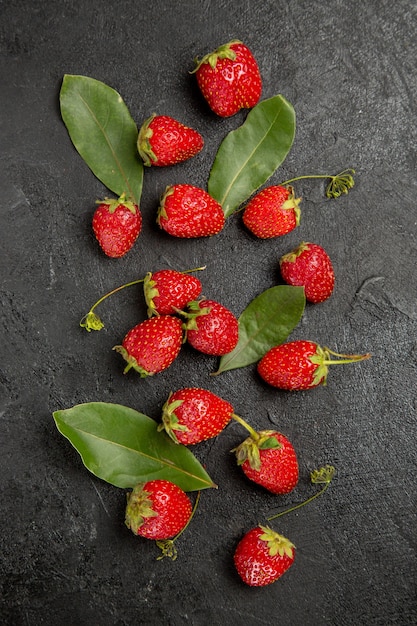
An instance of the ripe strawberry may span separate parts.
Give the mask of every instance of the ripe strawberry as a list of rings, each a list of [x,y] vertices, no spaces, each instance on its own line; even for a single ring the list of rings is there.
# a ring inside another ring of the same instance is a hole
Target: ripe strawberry
[[[295,557],[295,546],[287,539],[270,528],[263,526],[257,526],[251,530],[242,538],[238,544],[234,554],[234,563],[237,571],[242,580],[250,586],[265,586],[274,582],[283,575],[292,564]]]
[[[356,362],[370,358],[370,354],[358,355],[344,355],[333,352],[328,348],[323,348],[314,342],[298,340],[276,346],[269,350],[259,362],[257,368],[258,372],[264,381],[271,385],[280,389],[291,390],[303,390],[326,384],[329,365]],[[330,355],[337,356],[339,360],[331,360]]]
[[[194,300],[200,295],[202,288],[201,281],[196,277],[177,271],[168,269],[158,271],[153,274],[149,272],[144,279],[144,294],[149,316],[155,315],[173,314],[178,310],[185,308],[188,303]]]
[[[250,108],[256,105],[260,98],[262,90],[262,81],[258,65],[252,53],[246,45],[239,41],[235,40],[221,46],[216,50],[206,55],[200,60],[196,60],[197,65],[194,71],[200,90],[213,112],[222,117],[228,117],[233,115],[243,108]]]
[[[298,226],[300,221],[300,211],[299,206],[301,199],[295,197],[293,188],[289,186],[286,187],[278,185],[268,187],[260,191],[250,200],[245,209],[242,218],[245,225],[256,237],[264,239],[276,237],[287,234]]]
[[[171,394],[163,407],[162,420],[159,430],[165,429],[169,436],[177,443],[181,443],[186,445],[195,444],[218,435],[230,421],[233,413],[232,405],[218,396],[207,390],[199,388],[183,388]]]
[[[329,298],[333,291],[335,279],[334,271],[331,260],[325,250],[317,244],[302,242],[296,249],[282,256],[279,262],[282,277],[287,284],[295,286],[304,286],[305,294],[306,299],[313,303],[319,303]]]
[[[118,199],[107,199],[97,202],[98,206],[94,213],[92,223],[92,228],[100,246],[105,254],[110,257],[115,258],[121,257],[127,253],[132,247],[141,231],[142,223],[142,217],[138,205],[126,200],[125,195],[121,195]]]
[[[250,436],[234,450],[236,454],[238,464],[249,479],[275,494],[287,494],[297,485],[299,472],[297,459],[295,451],[289,440],[282,434],[272,430],[264,430]]]
[[[155,540],[164,540],[173,537],[183,529],[189,520],[192,512],[192,507],[190,499],[184,491],[172,482],[160,478],[136,485],[132,491],[127,494],[127,503],[125,517],[126,526],[136,535]]]
[[[168,116],[154,114],[144,122],[139,132],[137,144],[139,153],[144,162],[145,166],[170,166],[186,160],[194,156],[202,150],[204,143],[203,137],[195,130]]]
[[[142,377],[155,374],[169,367],[179,354],[183,339],[182,321],[172,316],[162,315],[145,320],[134,327],[126,335],[121,345],[117,345],[113,349],[121,354],[127,363],[124,374],[133,367]]]
[[[183,238],[193,238],[216,235],[224,228],[225,218],[221,205],[215,200],[203,189],[187,184],[180,184],[167,187],[161,201],[158,212],[157,223],[164,231],[173,236]]]
[[[191,346],[202,353],[218,356],[232,352],[238,341],[238,321],[231,311],[216,301],[206,299],[198,302],[192,302],[188,307],[188,321],[186,324],[186,339]]]

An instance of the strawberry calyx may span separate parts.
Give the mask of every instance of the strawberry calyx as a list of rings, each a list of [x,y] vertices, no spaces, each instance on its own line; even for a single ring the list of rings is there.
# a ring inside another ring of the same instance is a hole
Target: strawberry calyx
[[[158,209],[156,221],[156,222],[160,227],[160,222],[161,218],[166,219],[168,217],[167,213],[165,209],[165,204],[167,197],[168,197],[174,193],[174,186],[172,185],[168,185],[170,186],[167,186],[160,199],[160,203]]]
[[[158,159],[153,151],[149,140],[153,135],[153,131],[150,127],[150,125],[156,116],[156,112],[148,118],[144,122],[141,127],[138,135],[137,144],[137,148],[140,155],[143,161],[145,166],[151,166],[152,162]]]
[[[160,295],[158,290],[156,287],[157,282],[152,279],[152,273],[148,272],[144,279],[144,286],[143,284],[145,301],[147,305],[148,309],[147,308],[148,317],[152,317],[154,315],[159,315],[155,306],[154,299]]]
[[[125,360],[127,364],[123,370],[123,374],[126,374],[129,370],[133,368],[137,372],[138,372],[141,378],[144,378],[148,376],[153,376],[155,372],[149,372],[142,367],[138,364],[136,359],[131,355],[128,352],[122,345],[117,345],[112,348],[120,354]]]
[[[158,425],[157,430],[161,431],[165,430],[166,432],[173,441],[178,444],[179,442],[174,431],[185,432],[189,431],[189,428],[184,424],[180,424],[174,411],[183,404],[184,400],[175,400],[171,402],[170,399],[172,395],[172,391],[169,395],[168,399],[162,407],[162,422]]]
[[[97,200],[95,204],[103,205],[107,205],[109,213],[114,213],[120,205],[129,210],[132,214],[136,214],[137,210],[137,206],[132,200],[128,200],[125,193],[123,193],[117,198],[106,198],[103,200]]]
[[[296,199],[294,189],[291,185],[287,187],[289,194],[288,198],[281,204],[281,209],[285,211],[285,210],[294,211],[295,216],[296,226],[300,225],[300,220],[301,214],[299,206],[302,200],[301,196]]]
[[[333,365],[345,364],[362,361],[370,358],[372,356],[368,353],[364,354],[340,354],[333,351],[328,348],[317,345],[316,352],[309,357],[310,362],[318,366],[313,373],[313,379],[309,386],[316,386],[320,384],[326,385],[328,373],[328,366]],[[336,357],[336,359],[331,359],[330,355]]]
[[[236,455],[237,463],[239,466],[248,461],[250,467],[256,471],[260,471],[261,465],[260,450],[273,449],[278,449],[282,447],[282,444],[273,436],[276,431],[270,430],[263,430],[265,431],[254,432],[238,446],[232,450]],[[233,418],[236,419],[236,418],[233,414]]]
[[[227,59],[234,60],[236,57],[236,52],[230,46],[243,43],[239,40],[233,40],[229,42],[220,46],[215,50],[207,54],[200,59],[196,58],[195,60],[196,66],[190,73],[192,74],[197,72],[200,67],[204,64],[208,63],[212,69],[215,69],[218,59]]]
[[[200,300],[195,300],[188,303],[186,311],[178,310],[177,311],[178,314],[185,318],[185,321],[183,327],[185,335],[184,338],[184,343],[186,340],[186,334],[188,330],[198,330],[197,319],[202,316],[210,313],[212,307],[200,307],[200,302],[203,302],[205,299],[203,295]]]
[[[282,535],[278,533],[272,529],[266,526],[260,525],[259,527],[263,532],[259,535],[259,539],[267,543],[270,557],[273,557],[277,555],[281,556],[281,557],[285,555],[292,559],[293,555],[293,551],[295,546],[292,542]]]
[[[145,483],[138,483],[129,494],[127,492],[127,503],[125,515],[125,524],[134,534],[138,534],[137,531],[144,522],[146,518],[159,516],[152,508],[152,501],[150,498],[150,493],[144,490]]]
[[[294,263],[299,256],[304,252],[309,249],[309,244],[305,242],[302,242],[298,245],[299,246],[290,252],[283,255],[279,261],[280,265],[286,262],[289,263]]]

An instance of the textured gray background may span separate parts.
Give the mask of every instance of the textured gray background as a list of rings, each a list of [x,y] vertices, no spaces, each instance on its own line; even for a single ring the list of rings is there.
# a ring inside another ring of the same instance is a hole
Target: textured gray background
[[[247,1],[187,1],[4,0],[0,2],[1,158],[0,183],[1,288],[0,539],[0,612],[2,624],[120,626],[137,624],[194,625],[409,625],[417,623],[416,580],[416,294],[416,192],[417,10],[414,0]],[[243,439],[240,427],[231,424],[219,438],[194,449],[220,487],[204,493],[194,521],[178,543],[178,561],[156,561],[156,546],[136,538],[123,526],[124,493],[88,474],[75,451],[53,426],[52,411],[95,399],[128,405],[157,419],[169,391],[187,385],[201,385],[228,399],[255,427],[275,427],[287,434],[298,451],[301,475],[296,491],[279,500],[244,480],[228,451]],[[100,294],[161,267],[187,268],[208,264],[201,277],[205,295],[219,300],[239,315],[254,296],[280,282],[277,259],[304,238],[322,244],[333,258],[338,282],[332,299],[318,306],[307,306],[303,321],[291,337],[312,339],[342,352],[373,352],[371,362],[332,369],[328,386],[292,395],[263,386],[252,366],[210,378],[217,361],[185,349],[169,371],[152,380],[123,375],[120,357],[110,350],[146,314],[139,287],[124,291],[100,308],[107,330],[87,335],[77,324]],[[222,121],[209,112],[190,73],[194,58],[233,38],[240,38],[255,52],[264,80],[263,99],[281,92],[296,107],[297,133],[292,151],[271,182],[307,173],[335,173],[349,166],[357,170],[355,189],[337,201],[326,201],[323,182],[304,181],[295,188],[303,197],[301,227],[282,239],[261,242],[247,234],[238,216],[230,218],[222,234],[205,241],[176,241],[160,233],[154,223],[159,196],[167,184],[182,182],[205,186],[216,150],[225,134],[242,123],[246,113]],[[58,95],[64,73],[83,74],[103,81],[120,92],[138,125],[154,111],[173,116],[198,129],[206,139],[204,151],[188,163],[160,171],[146,171],[142,200],[143,232],[133,251],[122,260],[110,260],[101,255],[90,229],[95,200],[107,194],[73,148],[60,117]],[[297,561],[281,581],[265,589],[250,589],[240,582],[231,563],[234,546],[243,533],[279,506],[289,505],[311,494],[309,471],[329,461],[337,467],[337,476],[324,498],[273,525],[297,545]]]

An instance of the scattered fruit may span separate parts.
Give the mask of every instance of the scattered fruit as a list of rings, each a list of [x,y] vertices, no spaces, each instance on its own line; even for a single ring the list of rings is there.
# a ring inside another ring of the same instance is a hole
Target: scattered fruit
[[[132,368],[138,372],[141,377],[151,376],[164,370],[169,367],[178,355],[183,341],[183,329],[181,320],[173,316],[163,315],[147,319],[134,327],[127,333],[121,345],[117,345],[113,349],[120,353],[127,363],[124,374]]]
[[[162,420],[158,430],[165,430],[174,441],[186,445],[195,444],[218,435],[230,421],[233,413],[232,405],[218,396],[207,390],[199,388],[183,388],[171,394],[163,407]]]
[[[287,539],[270,528],[261,525],[254,528],[244,535],[238,544],[234,554],[234,563],[237,571],[242,580],[249,586],[265,586],[274,582],[284,574],[293,563],[295,556],[295,546]]]
[[[316,343],[311,341],[298,340],[279,345],[270,349],[259,362],[257,368],[258,372],[264,381],[274,387],[286,390],[303,390],[326,384],[329,365],[357,362],[370,358],[370,354],[356,355],[347,355],[335,353],[328,348],[323,348]],[[337,360],[331,359],[330,355],[337,356]]]
[[[193,301],[200,295],[202,288],[201,281],[197,278],[188,274],[169,269],[165,269],[153,273],[149,272],[146,276],[144,282],[144,294],[146,303],[148,307],[148,316],[156,315],[173,314],[187,306],[189,302]]]
[[[258,65],[252,53],[247,46],[237,40],[233,40],[205,56],[200,60],[196,60],[196,67],[193,72],[196,76],[198,86],[212,111],[222,117],[228,117],[233,115],[243,108],[251,108],[257,104],[260,98],[262,90],[262,81]]]
[[[232,351],[238,342],[238,320],[231,311],[221,304],[213,300],[205,299],[200,301],[195,301],[189,304],[188,309],[186,327],[186,340],[195,349],[205,354],[216,356],[220,356],[228,353]]]
[[[304,286],[305,296],[308,301],[314,303],[319,303],[328,299],[333,292],[335,280],[335,276],[332,263],[326,251],[319,245],[314,243],[302,242],[299,246],[292,251],[282,256],[279,262],[282,277],[287,284],[294,286]]]
[[[138,150],[145,166],[168,166],[177,164],[194,156],[202,150],[204,143],[203,137],[195,130],[168,116],[154,114],[144,122],[139,132],[137,144]]]
[[[159,479],[155,479],[135,486],[131,492],[127,494],[127,503],[125,517],[126,526],[131,529],[133,533],[149,539],[160,540],[170,539],[182,530],[189,521],[192,511],[192,504],[186,493],[179,487],[170,481]]]
[[[242,218],[245,225],[256,237],[264,239],[278,237],[286,234],[290,232],[298,226],[300,221],[300,211],[299,206],[301,199],[295,197],[293,187],[279,185],[268,187],[260,191],[250,200],[245,209]]]
[[[223,229],[225,222],[225,217],[221,205],[208,194],[204,189],[187,184],[179,184],[167,187],[161,199],[160,206],[158,210],[157,223],[164,231],[173,236],[181,238],[195,238],[215,235]]]
[[[133,202],[126,200],[125,194],[116,199],[111,199],[107,198],[101,201],[97,201],[98,206],[93,214],[92,227],[97,240],[104,253],[108,256],[114,258],[118,258],[123,256],[131,249],[140,233],[142,225],[142,217],[138,205]]]

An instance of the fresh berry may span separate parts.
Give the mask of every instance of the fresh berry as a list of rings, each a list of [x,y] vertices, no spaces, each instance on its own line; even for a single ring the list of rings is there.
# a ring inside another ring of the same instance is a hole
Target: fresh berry
[[[235,347],[238,341],[238,321],[232,312],[221,304],[212,300],[206,299],[200,301],[191,303],[188,307],[188,314],[189,318],[186,324],[186,338],[188,343],[197,350],[203,353],[216,356],[220,356],[231,352]]]
[[[192,238],[210,236],[217,234],[223,229],[225,222],[224,212],[220,204],[215,200],[203,189],[187,184],[168,186],[162,198],[158,212],[157,223],[164,231],[173,236],[181,238]]]
[[[317,244],[312,243],[302,242],[297,248],[281,257],[279,262],[282,277],[287,284],[295,286],[304,286],[305,296],[308,301],[314,303],[319,303],[329,298],[334,289],[335,277],[334,271],[331,260],[325,250]]]
[[[194,71],[198,85],[211,110],[221,117],[228,117],[233,115],[243,108],[251,108],[257,104],[260,98],[262,90],[262,81],[258,65],[252,53],[246,45],[239,41],[235,40],[221,46],[216,50],[204,56],[201,60],[196,59],[197,65]]]
[[[192,507],[190,499],[182,489],[170,481],[160,479],[156,479],[143,483],[139,483],[127,496],[127,503],[125,517],[126,526],[131,529],[133,533],[149,539],[160,540],[172,538],[182,530],[189,520],[192,512]]]
[[[260,191],[250,200],[245,209],[242,218],[245,225],[256,237],[264,239],[278,237],[286,234],[290,232],[298,226],[300,221],[300,213],[299,204],[301,199],[295,197],[293,188],[289,186],[283,186],[278,185],[268,187]]]
[[[110,257],[115,258],[121,257],[127,253],[132,247],[141,231],[142,223],[142,217],[138,205],[126,200],[124,194],[117,199],[107,199],[97,202],[98,206],[95,211],[93,216],[92,225],[93,230],[99,244],[105,254]]]
[[[293,563],[295,556],[295,547],[288,539],[269,528],[264,526],[257,526],[251,530],[242,538],[238,544],[234,554],[234,563],[237,571],[242,580],[249,586],[265,586],[274,582],[284,574]]]
[[[287,494],[297,485],[299,472],[297,459],[295,451],[291,443],[285,436],[278,432],[270,430],[256,432],[256,437],[252,435],[235,449],[237,461],[248,478],[275,494]]]
[[[183,329],[181,320],[172,316],[162,315],[147,319],[134,327],[128,332],[123,340],[122,344],[114,347],[124,358],[127,363],[124,372],[134,369],[143,377],[156,374],[169,367],[178,355],[180,351],[183,339]]]
[[[232,405],[218,396],[207,390],[199,388],[183,388],[171,394],[163,407],[162,420],[159,430],[165,429],[169,436],[177,443],[181,443],[186,445],[195,444],[218,435],[230,421],[233,413]]]
[[[154,273],[148,273],[144,281],[144,290],[145,300],[148,307],[148,316],[156,315],[173,314],[177,311],[185,308],[188,303],[194,300],[200,295],[202,288],[201,281],[197,278],[188,274],[173,270],[168,269],[158,271]]]
[[[369,358],[371,354],[355,355],[345,355],[336,353],[327,348],[323,348],[314,342],[310,341],[297,340],[279,345],[269,350],[259,362],[257,368],[258,372],[264,381],[274,387],[286,390],[303,390],[326,384],[329,365],[349,363],[361,361]],[[339,358],[332,361],[330,354]]]
[[[168,166],[176,164],[186,160],[196,155],[202,150],[204,143],[203,137],[195,130],[168,116],[154,114],[144,122],[139,132],[137,144],[139,153],[144,162],[145,166],[155,165],[156,166]]]

